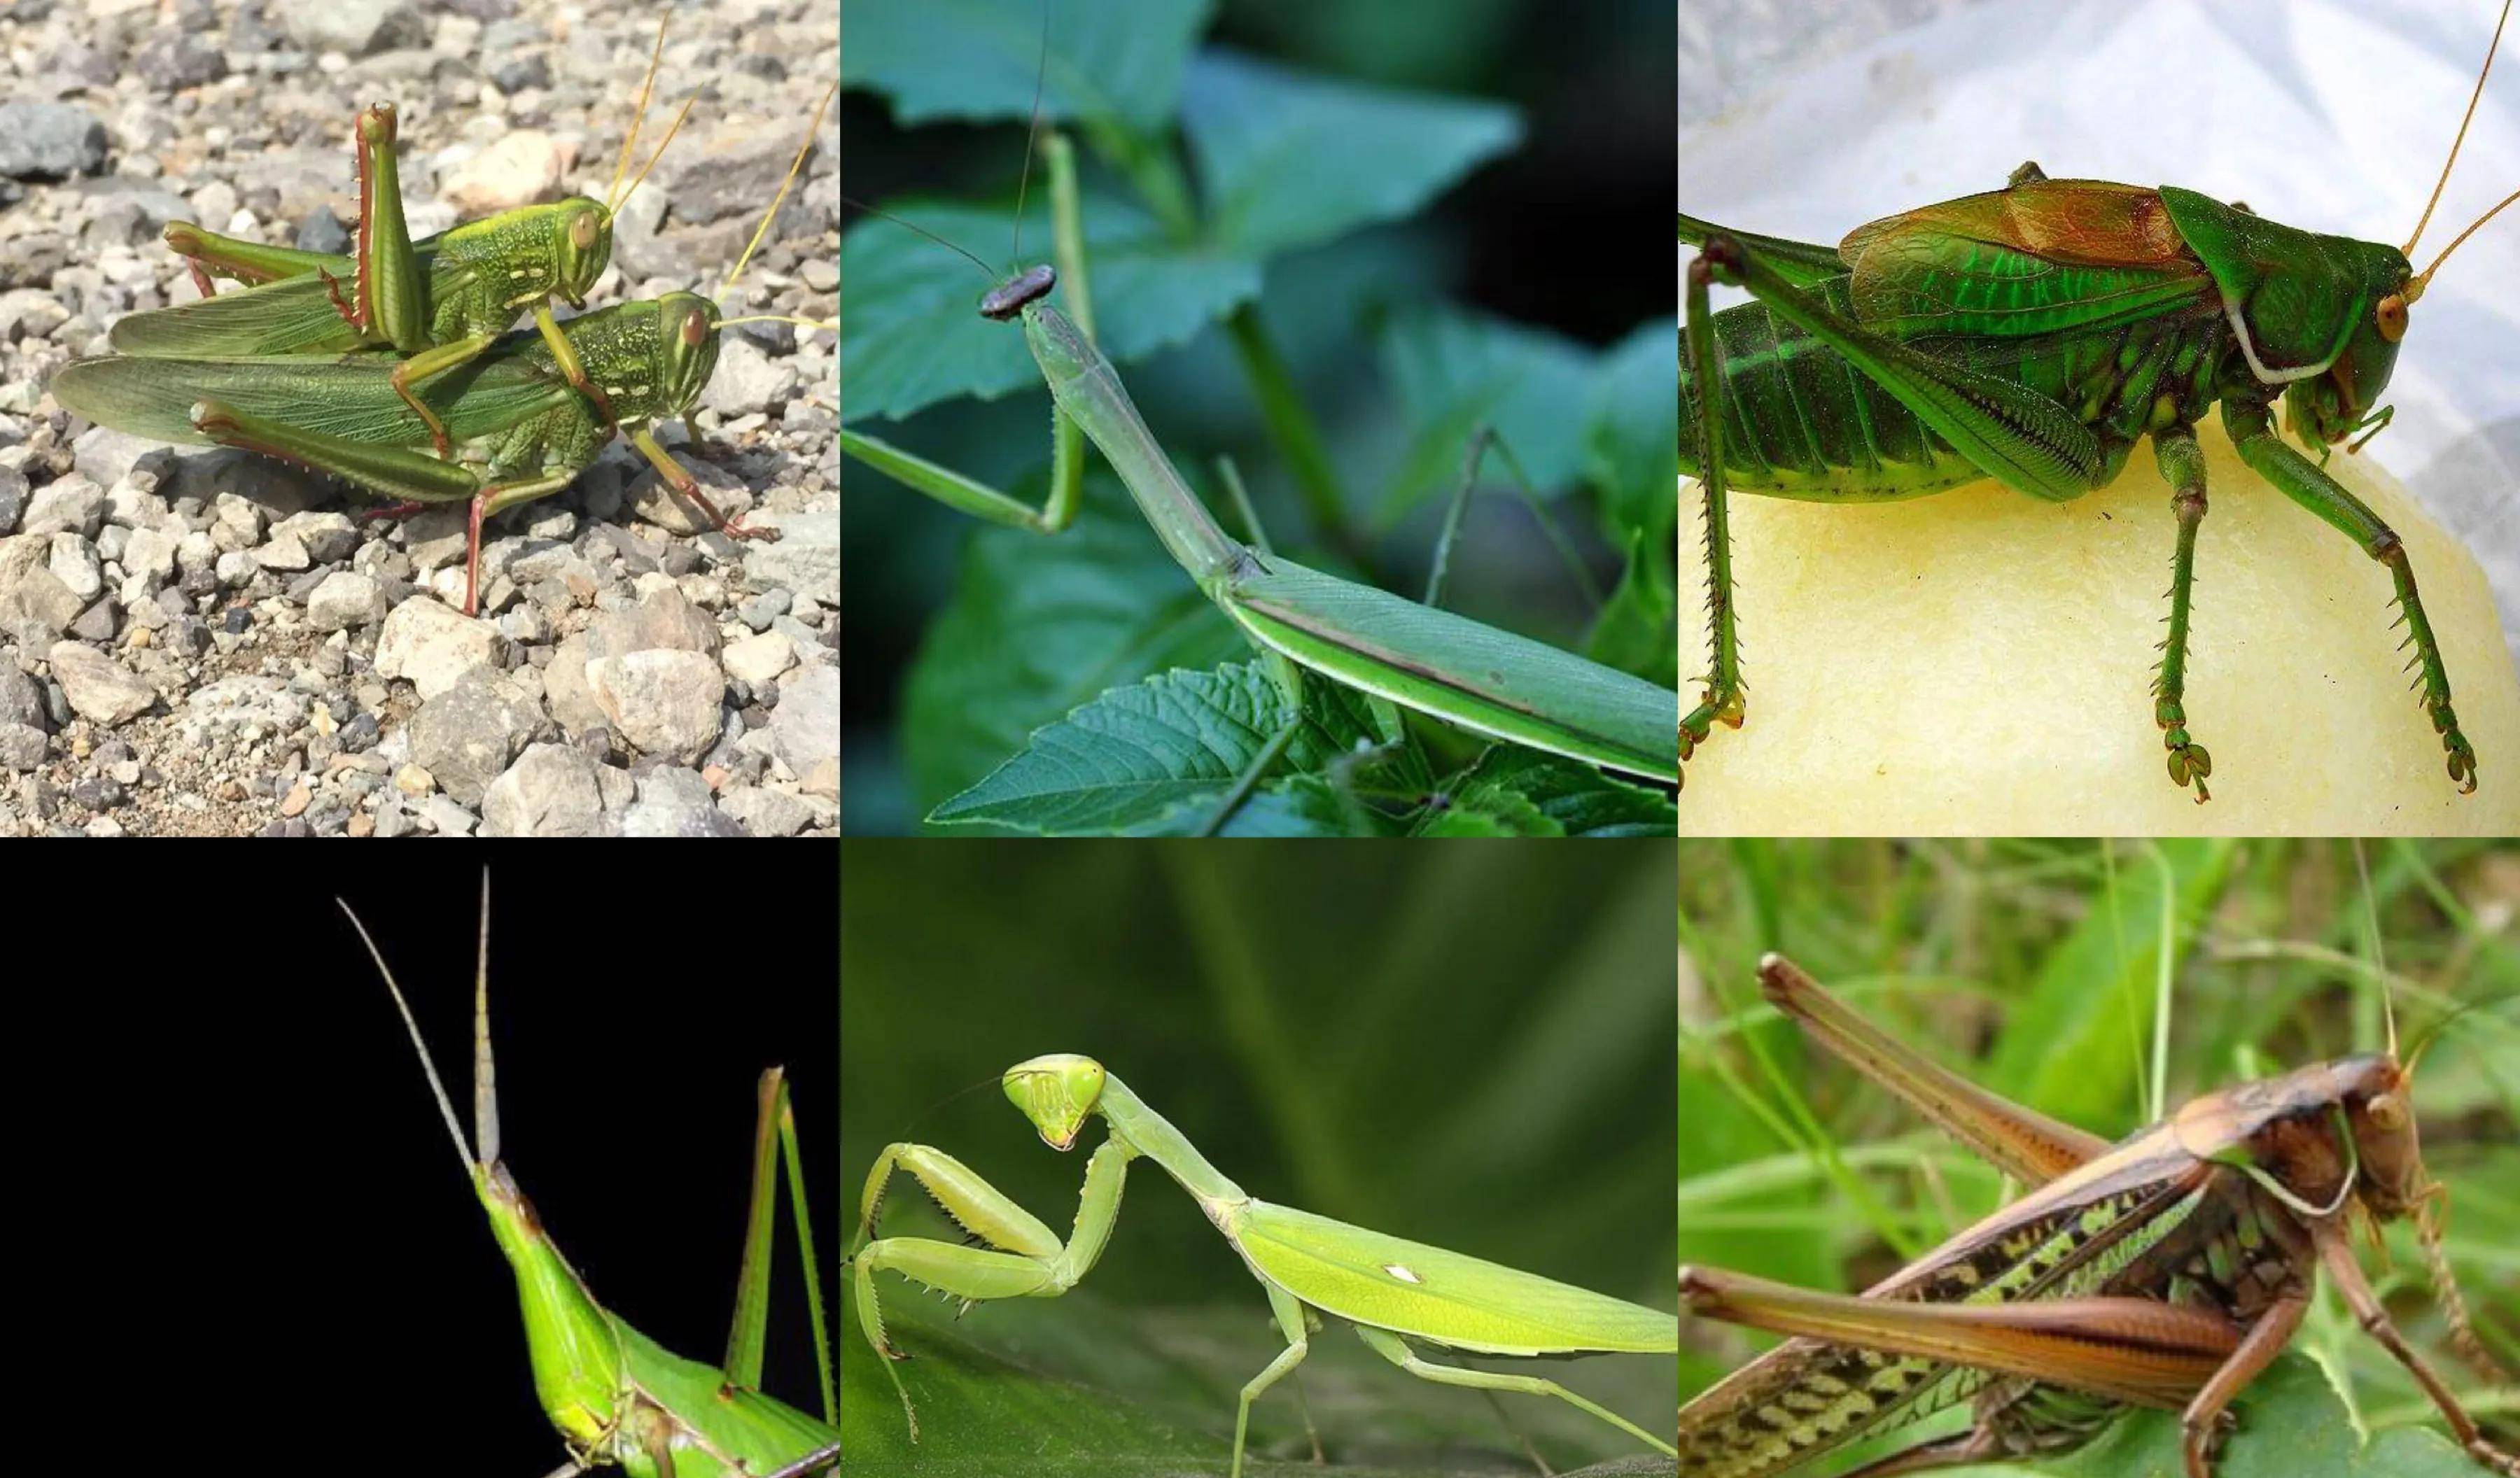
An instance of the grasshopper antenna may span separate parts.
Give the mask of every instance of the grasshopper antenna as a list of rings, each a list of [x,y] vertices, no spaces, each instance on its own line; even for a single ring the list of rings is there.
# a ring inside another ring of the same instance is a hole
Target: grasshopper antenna
[[[613,208],[615,203],[614,192],[618,190],[642,127],[653,81],[661,57],[661,50],[669,16],[661,16],[649,68],[644,78],[633,122],[625,137],[616,164],[615,172],[606,196],[608,209]]]
[[[1023,268],[1020,238],[1022,216],[1032,159],[1038,139],[1042,98],[1051,31],[1051,8],[1049,0],[1044,0],[1042,11],[1042,31],[1037,56],[1036,81],[1012,224],[1012,252],[1011,270],[1019,271]]]
[[[475,1008],[474,1113],[476,1149],[483,1164],[499,1164],[500,1137],[494,1062],[487,1009],[487,967],[489,937],[489,875],[486,867],[481,877],[479,929],[476,962]]]
[[[2504,0],[2493,39],[2444,166],[2415,228],[2402,251],[2410,257],[2420,240],[2444,191],[2479,101],[2511,8],[2511,0]],[[2432,272],[2450,252],[2446,249],[2433,265],[2413,280],[2404,296],[2409,304],[2420,294]],[[2503,206],[2498,204],[2452,243],[2453,247]],[[2506,198],[2502,204],[2507,205],[2512,198]]]
[[[804,161],[816,142],[821,119],[836,92],[838,83],[834,80],[821,99],[782,185],[765,212],[742,252],[711,297],[722,296],[730,290],[774,222],[782,205],[791,191]]]
[[[2399,1061],[2399,1041],[2393,995],[2389,989],[2384,946],[2377,917],[2375,896],[2371,887],[2365,851],[2360,837],[2353,841],[2353,851],[2365,904],[2365,923],[2371,949],[2373,969],[2381,987],[2388,1057],[2394,1062]]]
[[[2433,275],[2453,250],[2495,216],[2520,199],[2520,191],[2515,191],[2488,210],[2464,230],[2418,275],[2411,281],[2406,293],[2402,294],[2408,302],[2419,296]]]
[[[446,1127],[469,1173],[476,1171],[482,1163],[466,1141],[441,1079],[405,998],[369,931],[346,902],[337,897],[336,903],[361,938],[396,1005],[417,1051]]]

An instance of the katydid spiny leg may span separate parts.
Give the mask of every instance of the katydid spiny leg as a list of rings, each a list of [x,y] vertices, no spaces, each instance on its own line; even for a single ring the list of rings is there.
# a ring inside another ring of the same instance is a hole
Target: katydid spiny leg
[[[1730,264],[1735,281],[1742,248],[1727,236],[1709,236],[1688,269],[1687,321],[1683,351],[1689,369],[1698,435],[1708,578],[1708,610],[1712,665],[1698,706],[1679,721],[1679,756],[1684,765],[1719,720],[1736,728],[1744,721],[1745,699],[1732,597],[1728,515],[1723,465],[1719,373],[1708,289],[1722,264]],[[1688,414],[1693,400],[1685,394],[1682,410]]]
[[[2301,506],[2354,539],[2366,554],[2389,568],[2403,623],[2409,629],[2405,645],[2415,649],[2408,666],[2418,670],[2416,682],[2423,706],[2445,748],[2447,772],[2465,793],[2477,788],[2477,756],[2456,723],[2447,670],[2432,627],[2422,607],[2411,568],[2401,537],[2350,492],[2274,435],[2265,402],[2228,397],[2223,401],[2224,420],[2242,461]]]
[[[2193,741],[2187,732],[2183,698],[2195,540],[2207,508],[2204,462],[2191,427],[2172,425],[2153,432],[2152,440],[2161,474],[2172,488],[2177,536],[2168,629],[2155,687],[2156,722],[2165,732],[2169,773],[2175,784],[2184,786],[2193,784],[2199,805],[2210,798],[2205,783],[2213,768],[2206,747]]]

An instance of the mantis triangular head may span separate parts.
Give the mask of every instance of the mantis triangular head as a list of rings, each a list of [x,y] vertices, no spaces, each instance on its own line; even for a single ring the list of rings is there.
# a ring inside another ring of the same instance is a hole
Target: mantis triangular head
[[[1002,1077],[1005,1094],[1032,1122],[1044,1142],[1060,1151],[1071,1149],[1086,1120],[1099,1107],[1106,1078],[1105,1069],[1092,1058],[1071,1054],[1047,1054],[1014,1065]]]

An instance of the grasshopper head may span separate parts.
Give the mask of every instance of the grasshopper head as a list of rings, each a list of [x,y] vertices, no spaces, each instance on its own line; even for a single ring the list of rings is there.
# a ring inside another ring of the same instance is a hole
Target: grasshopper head
[[[2388,384],[2408,320],[2408,309],[2420,290],[2412,285],[2413,272],[2405,255],[2394,247],[2374,244],[2334,241],[2336,246],[2356,248],[2346,268],[2359,282],[2355,323],[2344,346],[2322,374],[2293,382],[2284,394],[2288,418],[2296,435],[2323,444],[2341,441],[2359,429],[2386,423],[2387,411],[2374,409]]]
[[[2427,1193],[2416,1126],[2409,1095],[2409,1076],[2392,1054],[2350,1057],[2333,1065],[2341,1081],[2340,1100],[2352,1132],[2361,1168],[2360,1193],[2374,1215],[2386,1220],[2405,1215]]]
[[[1062,1152],[1072,1147],[1086,1118],[1099,1106],[1106,1077],[1103,1067],[1092,1058],[1071,1054],[1048,1054],[1016,1064],[1005,1073],[1002,1084],[1008,1097],[1035,1126],[1044,1142]]]
[[[719,351],[719,313],[713,302],[693,292],[671,291],[655,299],[658,389],[665,416],[684,416],[697,401],[710,379]]]
[[[612,244],[612,214],[602,202],[581,197],[561,202],[557,207],[559,228],[555,234],[554,291],[574,308],[584,308],[584,297],[608,266]]]

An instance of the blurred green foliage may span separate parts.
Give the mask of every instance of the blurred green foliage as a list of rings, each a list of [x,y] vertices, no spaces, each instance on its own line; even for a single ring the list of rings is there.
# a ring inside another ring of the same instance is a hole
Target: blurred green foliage
[[[997,1087],[1004,1068],[1044,1052],[1093,1053],[1252,1194],[1669,1309],[1673,1256],[1669,1209],[1672,849],[1666,841],[1589,849],[1438,848],[1398,867],[1382,848],[1203,847],[1192,843],[988,845],[851,841],[844,846],[841,1162],[852,1230],[867,1170],[885,1142],[907,1140],[944,1147],[1063,1234],[1099,1125],[1066,1156],[1045,1147]],[[849,1312],[841,1337],[850,1474],[1004,1472],[1017,1454],[1041,1473],[1225,1472],[1237,1390],[1281,1348],[1259,1286],[1187,1195],[1143,1159],[1134,1166],[1115,1235],[1093,1275],[1063,1298],[981,1304],[963,1317],[894,1277],[878,1290],[913,1360],[899,1367],[921,1409],[922,1442],[909,1447],[900,1407]],[[1394,1370],[1331,1320],[1299,1371],[1333,1472],[1439,1474],[1529,1471],[1487,1402]],[[1669,1359],[1626,1357],[1492,1365],[1555,1377],[1642,1422],[1667,1408],[1675,1372]],[[1505,1397],[1510,1416],[1556,1466],[1632,1456],[1632,1442],[1557,1403]],[[1308,1458],[1301,1407],[1282,1385],[1252,1413],[1254,1456]],[[956,1236],[912,1182],[897,1179],[884,1215],[885,1235]]]
[[[2384,1043],[2378,971],[2384,964],[2407,1047],[2434,1035],[2417,1071],[2415,1098],[2428,1169],[2452,1189],[2449,1246],[2482,1336],[2508,1366],[2520,1358],[2520,848],[2508,841],[2367,842],[2367,891],[2350,842],[2281,840],[1852,842],[1682,842],[1679,1249],[1681,1258],[1835,1290],[1860,1289],[1998,1205],[2008,1193],[1991,1171],[1798,1034],[1759,1001],[1753,968],[1764,951],[1785,953],[1877,1022],[1995,1090],[2115,1140],[2200,1093]],[[2439,1422],[2430,1402],[2328,1291],[2294,1346],[2336,1381],[2367,1428]],[[2507,1440],[2515,1427],[2511,1393],[2482,1392],[2441,1343],[2443,1323],[2409,1228],[2390,1229],[2392,1275],[2364,1259],[2400,1323]],[[2304,1478],[2413,1470],[2454,1456],[2446,1445],[2404,1432],[2376,1456],[2281,1443],[2222,1470]],[[2045,1471],[2167,1475],[2164,1419],[2144,1416],[2100,1448]],[[1684,1329],[1683,1400],[1770,1342],[1762,1336],[1693,1324]],[[2292,1381],[2255,1390],[2242,1407],[2243,1433],[2293,1433],[2334,1401]],[[1814,1468],[1816,1476],[1919,1440],[1919,1427]]]
[[[1673,366],[1667,259],[1642,279],[1615,273],[1554,195],[1634,147],[1612,83],[1670,46],[1668,10],[1625,3],[1571,22],[1518,0],[1361,7],[1345,20],[1250,5],[1220,19],[1206,0],[1045,5],[1044,0],[847,0],[844,150],[851,193],[999,266],[1012,251],[1028,119],[1071,132],[1087,158],[1085,228],[1099,336],[1168,454],[1220,511],[1214,458],[1234,456],[1273,539],[1291,554],[1415,596],[1473,432],[1494,426],[1579,542],[1599,605],[1552,550],[1492,456],[1455,561],[1448,605],[1667,684],[1675,680]],[[1225,791],[1245,712],[1194,684],[1158,694],[1147,681],[1177,667],[1211,672],[1248,649],[1168,561],[1109,475],[1098,472],[1078,525],[1055,539],[977,525],[852,463],[848,472],[847,780],[854,835],[905,830],[953,799],[952,821],[1022,830],[1182,830]],[[1017,333],[972,312],[986,274],[897,223],[862,216],[843,235],[843,419],[1035,503],[1046,485],[1046,398]],[[1437,786],[1479,756],[1412,730],[1395,759],[1328,805],[1281,782],[1246,818],[1260,833],[1454,829],[1578,834],[1543,802],[1574,782],[1527,768],[1431,805]],[[1068,788],[1004,764],[1072,714],[1165,774]],[[1602,783],[1577,812],[1667,811],[1655,792]],[[1027,259],[1047,254],[1048,215],[1036,176],[1019,239]],[[1534,33],[1581,51],[1576,64],[1537,71]],[[1654,94],[1649,150],[1667,162],[1667,76]],[[1328,754],[1297,754],[1281,775],[1324,775]],[[1518,317],[1462,300],[1465,278]]]

